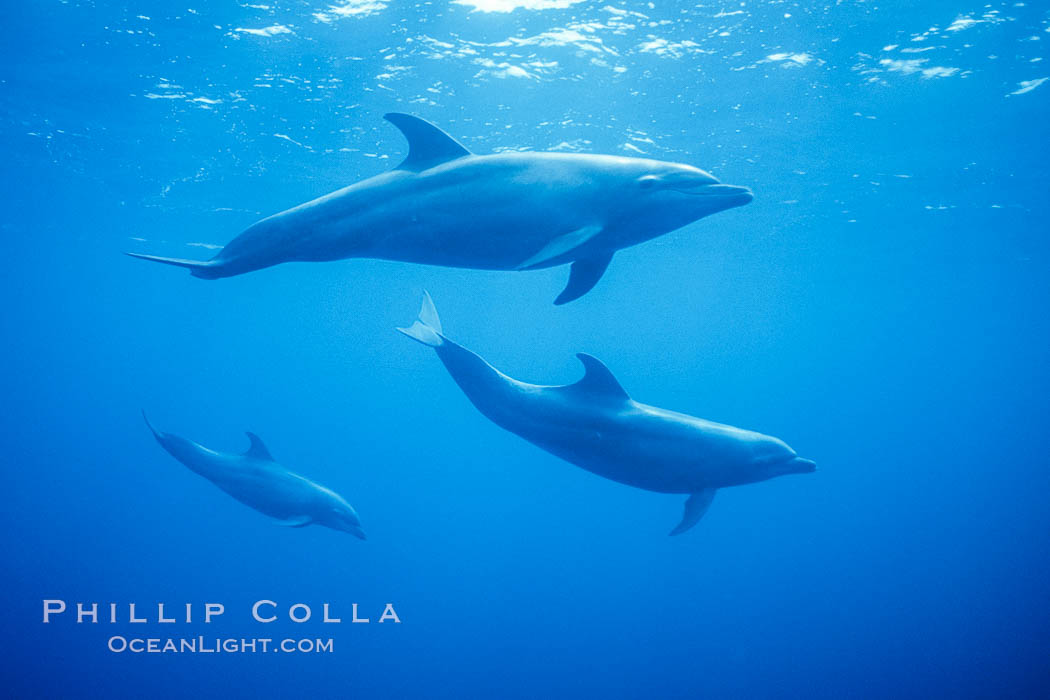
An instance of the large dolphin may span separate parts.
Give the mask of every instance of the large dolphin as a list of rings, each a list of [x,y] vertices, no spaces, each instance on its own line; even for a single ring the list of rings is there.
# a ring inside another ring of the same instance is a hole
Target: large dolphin
[[[246,433],[250,441],[249,449],[243,454],[221,453],[181,437],[156,430],[143,413],[147,425],[160,445],[177,460],[194,472],[204,477],[235,499],[287,526],[300,527],[316,524],[352,534],[362,539],[367,539],[356,511],[342,496],[325,487],[286,469],[275,461],[259,437],[251,432]]]
[[[397,168],[258,221],[235,238],[208,262],[129,253],[135,257],[188,268],[195,277],[211,279],[233,276],[286,262],[370,258],[477,269],[530,270],[571,263],[569,282],[554,303],[563,304],[582,296],[598,282],[616,251],[663,235],[706,216],[751,202],[752,194],[747,188],[721,184],[711,175],[692,166],[646,159],[570,153],[520,152],[475,155],[431,123],[406,114],[391,113],[384,116],[399,129],[409,142],[409,154]]]
[[[433,347],[450,374],[476,408],[494,423],[555,455],[602,477],[655,492],[688,494],[682,520],[669,534],[677,535],[691,528],[706,512],[718,488],[757,482],[785,474],[814,472],[817,467],[776,438],[647,405],[632,400],[601,361],[587,354],[578,354],[586,375],[574,384],[562,386],[531,385],[506,376],[471,351],[447,339],[435,308],[427,293],[418,318],[411,327],[397,329],[420,343]]]

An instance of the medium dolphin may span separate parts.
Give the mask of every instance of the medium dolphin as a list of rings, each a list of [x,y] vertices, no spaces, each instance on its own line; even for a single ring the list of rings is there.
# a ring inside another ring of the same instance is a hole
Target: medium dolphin
[[[570,153],[520,152],[475,155],[431,123],[406,114],[390,113],[384,117],[402,131],[409,144],[409,155],[396,168],[269,217],[250,226],[207,262],[129,253],[133,257],[189,268],[194,276],[209,279],[233,276],[287,262],[371,258],[465,268],[497,270],[531,270],[571,263],[569,282],[554,303],[563,304],[582,296],[595,285],[618,250],[658,237],[706,216],[751,202],[753,194],[746,188],[721,184],[711,175],[692,166],[646,159]]]
[[[287,526],[300,527],[316,524],[352,534],[362,539],[367,539],[356,511],[343,497],[327,488],[290,471],[276,463],[259,437],[251,432],[246,433],[250,441],[249,449],[243,454],[220,453],[176,435],[157,431],[143,413],[147,425],[160,445],[186,467],[207,479],[237,500]]]
[[[397,330],[434,349],[450,374],[476,408],[494,423],[555,455],[602,477],[655,492],[689,494],[681,522],[669,533],[676,536],[692,527],[706,512],[718,488],[757,482],[785,474],[814,472],[815,462],[798,457],[794,450],[776,438],[647,405],[632,400],[601,361],[583,353],[577,355],[586,370],[583,379],[567,386],[543,386],[524,383],[502,374],[475,353],[449,340],[443,333],[440,320],[429,294],[425,294],[418,320],[410,327]]]

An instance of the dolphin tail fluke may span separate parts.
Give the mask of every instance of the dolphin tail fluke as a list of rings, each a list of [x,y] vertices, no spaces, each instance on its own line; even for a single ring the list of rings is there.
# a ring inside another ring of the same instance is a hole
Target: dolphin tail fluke
[[[397,327],[398,331],[415,340],[431,347],[438,347],[444,344],[441,322],[431,297],[425,290],[424,296],[418,318],[411,327],[405,328]]]
[[[149,420],[147,414],[143,408],[142,415],[144,420],[147,426],[158,441],[161,437],[161,433],[155,429]]]
[[[210,279],[214,279],[222,276],[215,261],[197,261],[185,259],[172,258],[128,252],[124,253],[131,257],[185,268],[190,270],[192,275],[199,278]]]
[[[685,502],[683,517],[681,521],[669,534],[672,536],[678,535],[690,529],[701,519],[708,509],[714,497],[716,490],[715,488],[708,488],[691,495]]]

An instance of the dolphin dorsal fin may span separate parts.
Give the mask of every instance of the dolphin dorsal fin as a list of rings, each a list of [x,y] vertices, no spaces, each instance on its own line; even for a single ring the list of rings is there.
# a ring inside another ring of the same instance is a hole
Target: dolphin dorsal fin
[[[245,432],[250,441],[250,446],[243,456],[251,457],[265,461],[275,461],[267,448],[260,438],[255,434],[251,432]]]
[[[404,113],[389,113],[383,116],[401,131],[409,144],[409,154],[395,169],[418,172],[470,154],[470,152],[445,132],[425,120]]]
[[[577,356],[585,368],[585,376],[577,382],[566,387],[575,392],[586,393],[597,398],[620,400],[626,401],[630,398],[611,372],[601,361],[590,355],[578,352]]]

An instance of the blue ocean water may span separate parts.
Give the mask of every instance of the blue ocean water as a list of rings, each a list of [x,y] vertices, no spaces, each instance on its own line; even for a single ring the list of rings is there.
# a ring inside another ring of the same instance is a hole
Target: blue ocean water
[[[2,684],[8,697],[694,698],[701,697],[1040,697],[1050,689],[1050,461],[1047,457],[1050,321],[1047,146],[1050,141],[1050,12],[1044,2],[582,2],[570,0],[440,0],[416,4],[369,0],[181,4],[43,1],[1,8],[0,115],[5,256],[0,445],[4,466]],[[432,120],[478,154],[513,149],[609,153],[690,163],[755,192],[755,201],[621,253],[592,293],[562,308],[550,304],[565,283],[565,268],[526,273],[484,272],[365,260],[285,265],[213,283],[120,255],[128,250],[204,260],[254,220],[391,168],[406,152],[402,136],[380,117],[395,110]],[[601,357],[636,400],[779,436],[820,465],[820,471],[722,491],[695,530],[669,539],[683,500],[606,482],[545,453],[480,417],[431,353],[393,332],[414,318],[423,288],[435,296],[447,332],[515,378],[563,384],[579,377],[578,351]],[[159,427],[230,452],[246,448],[245,429],[260,434],[281,463],[342,493],[360,513],[369,541],[322,528],[281,529],[192,474],[160,450],[141,421],[142,408]],[[112,635],[333,638],[332,654],[134,654],[108,651]],[[196,607],[193,624],[78,624],[70,613],[42,625],[42,600]],[[276,601],[282,620],[261,626],[248,613],[257,599]],[[316,619],[295,625],[282,615],[294,603],[310,604]],[[227,613],[207,626],[198,617],[206,602],[224,603]],[[402,623],[376,624],[385,603],[394,603]],[[342,625],[316,620],[326,601]],[[349,624],[353,602],[372,623]]]

